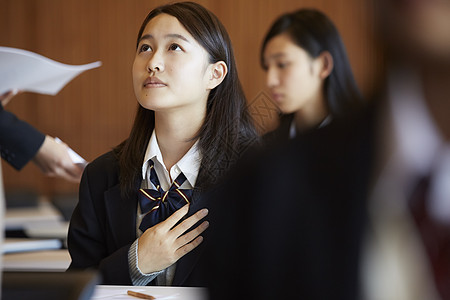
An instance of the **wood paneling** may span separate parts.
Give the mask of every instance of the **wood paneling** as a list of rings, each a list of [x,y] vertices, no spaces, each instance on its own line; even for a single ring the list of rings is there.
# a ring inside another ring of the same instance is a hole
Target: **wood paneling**
[[[102,67],[82,74],[66,86],[58,95],[54,97],[27,93],[17,96],[6,108],[47,134],[59,137],[88,160],[92,160],[121,142],[128,135],[137,105],[132,88],[131,67],[134,56],[136,35],[140,25],[150,9],[168,1],[117,0],[0,0],[0,45],[27,49],[68,64],[81,64],[99,60],[103,63]],[[322,10],[333,20],[340,31],[347,48],[351,63],[361,89],[367,93],[372,89],[377,55],[372,38],[370,0],[247,0],[205,1],[199,2],[214,12],[224,24],[232,38],[241,81],[250,104],[256,103],[255,117],[264,132],[277,124],[274,115],[264,107],[256,107],[261,104],[267,104],[268,99],[264,82],[264,75],[259,64],[259,52],[263,37],[274,19],[284,12],[304,7],[313,7]],[[62,180],[44,177],[31,162],[19,173],[3,162],[3,173],[6,190],[31,188],[42,194],[51,195],[56,193],[77,191],[77,185],[67,183]]]

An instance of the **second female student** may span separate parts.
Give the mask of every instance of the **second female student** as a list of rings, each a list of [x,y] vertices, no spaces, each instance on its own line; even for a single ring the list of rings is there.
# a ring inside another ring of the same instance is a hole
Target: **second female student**
[[[334,119],[344,117],[359,108],[362,103],[360,92],[355,82],[345,48],[338,31],[329,18],[320,11],[313,9],[301,9],[294,12],[285,14],[279,17],[273,24],[266,35],[261,50],[261,64],[266,73],[266,83],[277,106],[283,114],[279,128],[266,136],[270,140],[285,140],[295,137],[297,133],[312,129],[316,129],[326,125]]]

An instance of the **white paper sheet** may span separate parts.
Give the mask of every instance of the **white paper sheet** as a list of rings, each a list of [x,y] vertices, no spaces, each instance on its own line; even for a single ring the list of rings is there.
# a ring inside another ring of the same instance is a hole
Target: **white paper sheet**
[[[88,163],[88,162],[72,149],[69,146],[68,148],[68,153],[73,163],[76,164],[83,169],[85,168]],[[55,137],[55,141],[58,143],[63,143],[62,140],[57,137]]]
[[[38,54],[21,49],[6,47],[0,47],[0,95],[11,90],[19,90],[51,95],[55,95],[70,81],[84,71],[102,66],[100,61],[82,65],[71,65],[60,63]]]
[[[207,290],[205,288],[191,287],[145,286],[126,286],[98,285],[91,299],[93,300],[114,299],[116,300],[123,299],[135,300],[140,299],[126,294],[128,290],[130,290],[154,296],[158,300],[170,300],[168,299],[177,300],[175,299],[184,300],[207,300],[208,298]]]

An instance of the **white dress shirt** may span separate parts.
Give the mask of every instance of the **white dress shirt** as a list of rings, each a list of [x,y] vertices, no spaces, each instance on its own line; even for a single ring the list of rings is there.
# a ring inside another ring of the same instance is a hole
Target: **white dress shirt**
[[[157,188],[150,182],[150,170],[149,165],[151,159],[154,164],[154,168],[159,180],[162,189],[167,191],[180,173],[184,174],[187,180],[179,187],[183,189],[194,189],[201,162],[201,155],[198,149],[198,141],[194,144],[182,158],[173,166],[168,171],[164,163],[163,157],[158,144],[155,131],[153,131],[144,158],[142,169],[142,180],[141,188]],[[128,257],[130,273],[133,285],[146,285],[156,277],[157,285],[171,285],[175,271],[176,263],[164,270],[148,274],[142,273],[138,266],[137,253],[139,238],[143,233],[139,228],[141,222],[145,214],[141,213],[140,205],[138,205],[136,228],[138,237],[130,248]]]

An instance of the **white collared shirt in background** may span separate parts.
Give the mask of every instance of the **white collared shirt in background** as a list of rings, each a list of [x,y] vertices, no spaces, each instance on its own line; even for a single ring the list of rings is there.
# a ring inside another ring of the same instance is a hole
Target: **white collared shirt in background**
[[[289,131],[289,137],[290,139],[294,139],[297,135],[297,131],[295,119],[294,117],[291,123]],[[332,116],[330,115],[328,115],[319,125],[317,128],[319,129],[324,127],[328,125],[332,120]]]

